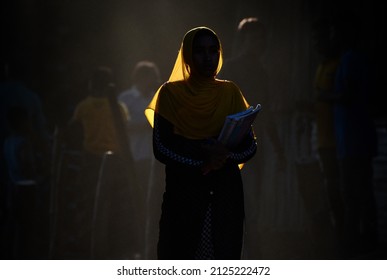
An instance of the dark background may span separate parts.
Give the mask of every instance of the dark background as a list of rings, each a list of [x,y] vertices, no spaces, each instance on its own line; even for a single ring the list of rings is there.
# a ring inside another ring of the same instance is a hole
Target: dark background
[[[355,14],[360,22],[360,47],[370,55],[376,79],[377,97],[374,101],[374,115],[380,125],[379,130],[383,132],[382,151],[382,160],[376,162],[377,176],[376,194],[379,205],[383,211],[380,217],[381,232],[385,235],[387,231],[386,159],[386,111],[382,105],[386,92],[385,84],[387,56],[386,13],[386,3],[382,1],[310,0],[150,0],[134,1],[130,0],[14,0],[3,3],[0,11],[1,65],[9,65],[12,74],[18,77],[28,87],[40,96],[51,133],[57,127],[64,127],[68,122],[77,103],[88,94],[87,84],[91,74],[97,65],[108,65],[114,70],[118,92],[129,86],[129,76],[135,63],[140,60],[152,60],[159,66],[163,81],[168,78],[185,32],[196,26],[206,25],[216,31],[222,41],[225,59],[233,57],[238,22],[244,17],[256,16],[262,20],[268,30],[267,49],[263,59],[268,73],[272,100],[284,117],[290,119],[297,113],[298,105],[312,100],[313,80],[318,61],[317,55],[312,45],[311,24],[319,16],[330,16],[342,11]],[[307,258],[303,247],[306,242],[302,235],[296,244],[290,237],[289,254],[271,254],[277,258]],[[287,209],[285,204],[281,211],[299,214],[297,209]],[[292,230],[303,226],[291,224]],[[277,239],[278,248],[284,249]],[[75,255],[63,255],[69,259]],[[288,195],[284,189],[283,196]],[[384,236],[382,242],[387,243]]]
[[[23,73],[26,84],[40,95],[52,127],[59,120],[57,107],[63,106],[63,102],[73,104],[82,98],[86,93],[87,79],[95,66],[103,64],[112,67],[116,75],[118,87],[123,88],[127,86],[128,76],[136,61],[143,59],[153,60],[159,65],[163,79],[168,77],[183,35],[190,28],[201,25],[206,25],[214,29],[222,40],[226,58],[232,56],[232,47],[237,24],[241,18],[248,16],[258,16],[266,25],[269,31],[268,48],[265,58],[269,74],[276,77],[273,90],[282,101],[308,98],[315,67],[315,53],[311,46],[310,23],[319,16],[333,14],[342,9],[356,14],[361,22],[362,43],[372,56],[378,69],[383,67],[386,61],[385,49],[386,45],[386,4],[380,1],[284,0],[259,1],[255,0],[214,0],[210,1],[166,0],[151,1],[111,0],[46,1],[42,0],[13,0],[2,4],[1,15],[1,62],[9,63]]]

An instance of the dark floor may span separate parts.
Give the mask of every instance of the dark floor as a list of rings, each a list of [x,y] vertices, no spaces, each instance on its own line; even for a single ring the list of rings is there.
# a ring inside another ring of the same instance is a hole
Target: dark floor
[[[84,210],[85,203],[90,203],[90,196],[85,192],[81,197],[79,186],[76,179],[79,175],[80,157],[78,153],[67,152],[62,154],[61,166],[57,166],[61,173],[57,175],[57,188],[52,197],[54,198],[50,213],[56,215],[51,215],[49,226],[51,238],[45,236],[45,240],[41,243],[40,248],[33,247],[32,249],[37,254],[26,258],[53,259],[85,259],[96,258],[109,259],[103,254],[104,246],[96,248],[90,248],[90,226],[84,226],[89,223],[90,213]],[[379,244],[377,249],[358,256],[359,259],[387,259],[387,122],[383,120],[377,123],[379,140],[379,153],[374,162],[374,169],[375,195],[378,207],[379,231]],[[19,258],[14,256],[15,251],[12,251],[10,241],[14,237],[10,231],[2,225],[0,255],[2,259],[6,259]],[[123,257],[129,259],[144,258],[140,251],[137,255],[135,249],[128,247],[128,250],[131,250],[131,254]],[[60,179],[65,177],[65,181]]]

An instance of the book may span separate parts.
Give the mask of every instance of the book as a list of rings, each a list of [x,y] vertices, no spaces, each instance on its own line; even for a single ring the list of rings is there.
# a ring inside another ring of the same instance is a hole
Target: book
[[[247,134],[251,128],[252,125],[258,113],[262,109],[261,104],[257,104],[255,107],[251,106],[244,111],[233,114],[226,117],[224,124],[218,138],[218,142],[219,141],[229,148],[232,148],[238,145]]]

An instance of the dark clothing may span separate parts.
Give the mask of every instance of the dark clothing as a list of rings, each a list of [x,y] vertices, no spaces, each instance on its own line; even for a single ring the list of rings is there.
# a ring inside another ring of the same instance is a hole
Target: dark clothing
[[[359,159],[355,158],[342,159],[339,162],[342,174],[341,175],[345,206],[344,222],[343,227],[343,242],[345,253],[344,257],[353,257],[353,255],[374,249],[378,242],[377,225],[378,225],[377,210],[373,187],[373,179],[372,157]]]
[[[352,257],[357,254],[374,249],[377,243],[377,223],[376,202],[373,187],[373,159],[377,154],[377,139],[376,128],[370,110],[370,98],[375,92],[372,81],[370,65],[367,56],[356,50],[347,50],[341,57],[335,80],[335,90],[338,100],[335,104],[334,111],[335,131],[341,179],[341,185],[343,192],[344,210],[344,223],[343,227],[344,235],[344,257]]]
[[[197,252],[203,250],[198,244],[203,244],[202,236],[204,228],[208,230],[211,245],[214,254],[206,257],[216,259],[240,259],[243,236],[244,207],[243,198],[243,186],[238,163],[247,162],[256,152],[256,143],[252,132],[236,150],[232,151],[227,163],[220,170],[212,171],[206,175],[202,175],[201,166],[207,157],[201,146],[207,140],[192,140],[173,134],[173,125],[156,113],[154,132],[154,152],[157,159],[166,165],[166,188],[163,199],[158,248],[158,259],[194,259],[201,258]],[[210,224],[205,224],[204,220],[208,221],[208,215],[210,215]]]

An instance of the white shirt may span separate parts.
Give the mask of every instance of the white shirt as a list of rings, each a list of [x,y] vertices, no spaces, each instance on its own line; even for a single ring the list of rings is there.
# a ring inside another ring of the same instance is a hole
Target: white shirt
[[[132,86],[130,89],[126,90],[119,95],[117,99],[125,104],[129,112],[130,117],[129,124],[129,134],[132,156],[135,161],[143,160],[152,158],[152,129],[149,124],[145,116],[144,111],[150,101],[150,98],[146,97],[138,90],[136,86]]]

